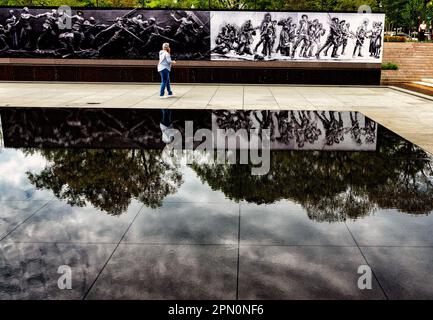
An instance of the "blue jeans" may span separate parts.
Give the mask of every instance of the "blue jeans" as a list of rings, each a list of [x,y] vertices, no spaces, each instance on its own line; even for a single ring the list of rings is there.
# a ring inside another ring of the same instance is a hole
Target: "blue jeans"
[[[160,96],[164,96],[165,88],[167,88],[167,91],[169,95],[172,95],[172,93],[170,85],[170,80],[169,76],[170,72],[168,69],[162,69],[164,70],[160,71],[161,79]]]
[[[171,126],[172,121],[171,120],[171,110],[169,109],[161,109],[161,119],[160,123],[167,127]]]

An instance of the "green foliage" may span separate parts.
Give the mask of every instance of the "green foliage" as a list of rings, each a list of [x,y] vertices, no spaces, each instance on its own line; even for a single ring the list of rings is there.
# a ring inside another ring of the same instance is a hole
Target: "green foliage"
[[[406,42],[408,40],[407,37],[403,36],[385,36],[384,39],[385,42]]]
[[[126,211],[133,198],[152,208],[160,207],[164,198],[170,194],[174,194],[183,181],[177,167],[163,162],[160,155],[161,151],[155,150],[96,150],[86,149],[44,149],[40,150],[28,150],[27,154],[39,153],[47,159],[50,164],[39,173],[27,172],[29,181],[39,189],[50,189],[58,199],[64,200],[69,204],[75,206],[84,206],[88,203],[111,215],[119,215]]]
[[[381,67],[382,70],[398,70],[399,68],[397,64],[390,62],[386,63],[383,63]]]
[[[386,12],[387,25],[389,29],[394,29],[398,27],[402,27],[408,31],[412,31],[417,30],[419,24],[423,19],[431,24],[433,17],[433,0],[0,0],[0,6],[57,6],[63,4],[69,5],[73,7],[133,7],[156,8],[174,8],[185,9],[189,8],[202,9],[233,9],[240,10],[245,9],[268,10],[315,11],[349,11],[356,12],[361,5],[367,5],[371,7],[373,12]]]
[[[213,190],[220,190],[230,199],[236,201],[245,201],[258,204],[269,204],[286,199],[300,204],[307,211],[309,218],[318,221],[343,221],[347,219],[356,219],[371,214],[377,209],[397,209],[410,214],[427,214],[433,210],[433,185],[430,179],[433,173],[430,161],[422,150],[384,130],[379,130],[379,146],[377,152],[347,152],[275,151],[271,153],[270,173],[260,176],[252,176],[250,165],[195,164],[191,166],[203,183],[207,183]]]
[[[425,10],[425,4],[424,0],[408,0],[401,11],[401,15],[402,21],[405,27],[406,27],[410,30],[417,30],[419,23],[426,18],[425,15],[426,11]]]
[[[67,5],[73,7],[96,7],[96,0],[0,0],[0,6],[14,6],[18,7],[27,6],[54,6]],[[126,0],[119,0],[120,3]]]

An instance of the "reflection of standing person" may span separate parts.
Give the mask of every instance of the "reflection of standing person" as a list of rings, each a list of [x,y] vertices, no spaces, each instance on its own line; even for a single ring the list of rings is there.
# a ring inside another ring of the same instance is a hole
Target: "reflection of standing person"
[[[164,97],[165,91],[166,88],[169,96],[173,96],[170,85],[170,77],[171,65],[177,64],[176,63],[176,62],[171,60],[170,50],[169,43],[164,43],[162,46],[162,50],[160,50],[159,55],[159,61],[157,69],[161,76],[161,78],[160,97]]]
[[[418,40],[421,41],[425,41],[425,34],[427,29],[427,25],[425,21],[421,21],[423,22],[419,25],[418,34]]]
[[[162,141],[167,144],[171,143],[173,141],[174,137],[172,128],[173,128],[172,124],[171,115],[171,110],[169,109],[161,109],[161,116],[160,127],[162,135]]]

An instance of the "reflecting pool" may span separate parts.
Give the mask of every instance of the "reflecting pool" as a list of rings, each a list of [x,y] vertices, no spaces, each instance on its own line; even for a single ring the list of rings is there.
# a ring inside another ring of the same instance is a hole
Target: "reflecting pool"
[[[222,111],[178,112],[164,125],[167,114],[157,110],[130,111],[35,109],[1,110],[3,147],[0,151],[0,299],[339,299],[433,298],[433,281],[430,275],[433,256],[433,160],[431,155],[359,113],[316,112]],[[270,130],[270,171],[263,175],[251,175],[251,164],[214,162],[204,150],[192,161],[185,161],[191,151],[182,146],[174,159],[165,155],[167,143],[163,141],[164,127],[179,129],[185,141],[189,141],[181,123],[190,118],[197,129],[211,128],[214,123],[220,128]],[[360,290],[357,285],[360,265],[369,265],[374,272],[371,290]],[[72,268],[72,290],[61,290],[58,286],[58,268],[61,264]]]

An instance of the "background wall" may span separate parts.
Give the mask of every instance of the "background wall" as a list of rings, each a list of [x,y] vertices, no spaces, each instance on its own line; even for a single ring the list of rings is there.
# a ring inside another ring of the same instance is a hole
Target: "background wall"
[[[184,34],[176,35],[182,23],[170,17],[174,10],[156,11],[138,9],[126,17],[130,19],[134,18],[149,21],[153,16],[161,28],[159,36],[152,39],[150,47],[145,44],[150,40],[149,34],[143,36],[139,34],[140,41],[126,31],[118,28],[95,47],[83,44],[71,50],[70,46],[56,48],[37,47],[38,39],[37,34],[43,31],[42,24],[46,22],[47,16],[33,19],[31,32],[35,34],[32,48],[9,48],[0,52],[0,80],[47,81],[146,81],[150,82],[159,81],[159,76],[156,70],[155,61],[159,46],[166,38],[173,39],[174,58],[180,60],[172,74],[172,79],[177,82],[242,83],[363,84],[380,84],[380,59],[346,61],[342,63],[341,59],[325,59],[312,63],[315,59],[301,59],[277,61],[241,61],[222,61],[210,60],[211,25],[208,11],[193,11],[193,29],[201,35],[192,42],[184,41]],[[130,10],[92,10],[84,11],[84,21],[94,17],[100,32],[116,24],[116,17],[124,17]],[[101,54],[100,47],[108,44],[115,49],[113,54]],[[46,8],[42,9],[30,8],[30,13],[36,16],[51,11]],[[188,19],[189,11],[178,10],[175,14],[177,19]],[[8,8],[1,8],[0,23],[5,24]],[[81,20],[78,30],[71,30],[71,34],[81,33],[84,24]],[[328,13],[310,13],[311,17],[321,15],[329,21]],[[256,13],[248,12],[257,16],[259,26],[264,12]],[[18,17],[21,13],[22,8],[16,8],[14,14]],[[365,40],[364,51],[368,54],[369,43]],[[281,17],[297,14],[296,13],[279,13]],[[123,21],[129,29],[131,22]],[[164,33],[169,25],[172,29]],[[383,20],[383,15],[379,14],[378,18]],[[144,44],[147,50],[141,50]],[[329,25],[325,26],[329,33]],[[324,42],[327,35],[322,36]],[[73,15],[78,12],[73,9]]]
[[[300,60],[317,61],[316,54],[320,53],[321,61],[380,63],[382,57],[384,14],[335,13],[315,12],[306,13],[300,12],[259,12],[160,10],[126,9],[101,10],[91,9],[73,10],[69,29],[62,28],[58,22],[66,19],[64,13],[48,8],[31,8],[27,13],[21,8],[0,8],[0,22],[5,27],[0,35],[0,57],[17,58],[75,58],[158,59],[158,53],[163,42],[169,42],[173,50],[173,58],[181,60],[209,60],[212,52],[212,60]],[[272,39],[271,53],[264,54],[266,40],[263,41],[268,30]],[[288,48],[297,52],[293,56],[278,49],[282,42],[287,43]],[[217,39],[228,38],[222,42],[228,48],[224,52],[218,51]],[[360,37],[363,42],[360,54],[353,52],[357,41]],[[282,37],[287,25],[292,35],[289,41]],[[243,42],[248,42],[249,49],[238,52]],[[377,44],[377,54],[372,56],[371,43]],[[330,49],[318,52],[331,39]],[[247,32],[244,26],[247,21],[251,22],[251,28]],[[363,27],[366,35],[362,36],[358,30]],[[231,25],[230,33],[222,31]],[[309,53],[308,57],[302,54],[302,49]],[[303,22],[306,30],[300,31]],[[331,57],[334,47],[336,55]],[[308,23],[302,20],[306,15]],[[264,21],[268,15],[269,22]],[[331,27],[335,31],[331,35]],[[262,42],[262,47],[257,47]]]

